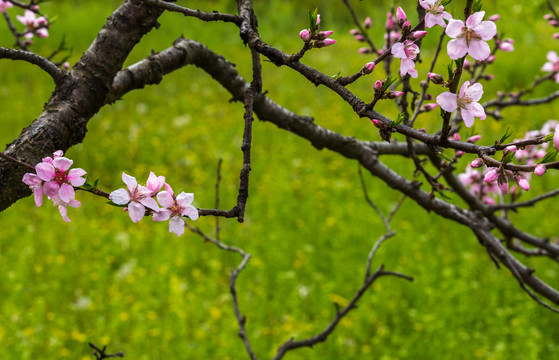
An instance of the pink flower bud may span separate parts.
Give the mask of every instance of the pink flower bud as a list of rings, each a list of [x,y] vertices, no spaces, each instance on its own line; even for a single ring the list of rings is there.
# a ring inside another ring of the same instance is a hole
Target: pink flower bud
[[[508,146],[503,150],[503,154],[506,155],[510,153],[513,153],[517,151],[517,147],[514,145],[510,145],[512,146]]]
[[[376,119],[371,119],[372,123],[376,126],[374,127],[381,128],[382,126],[382,122],[380,120]]]
[[[559,124],[557,125],[556,126],[554,131],[553,142],[554,146],[559,152]]]
[[[444,83],[444,81],[443,77],[439,74],[429,72],[428,74],[428,78],[433,82],[433,84],[439,85]]]
[[[401,7],[398,7],[396,13],[396,17],[399,24],[400,25],[404,23],[407,19],[407,17],[405,13]]]
[[[405,21],[402,26],[402,32],[405,33],[409,33],[407,32],[411,31],[411,25],[410,21]]]
[[[366,47],[362,47],[358,49],[358,53],[363,54],[368,54],[372,53],[372,50],[370,48]]]
[[[305,30],[301,30],[299,35],[301,39],[305,42],[311,41],[310,40],[311,38],[309,29],[303,29]]]
[[[459,133],[457,132],[453,134],[452,138],[449,138],[449,140],[461,141],[459,140],[461,139]]]
[[[550,14],[546,14],[542,17],[546,20],[550,20],[553,19],[553,16]]]
[[[509,192],[509,187],[508,180],[506,176],[499,176],[498,181],[498,186],[502,193],[504,194],[508,194]]]
[[[356,35],[360,34],[358,29],[352,29],[348,32],[352,35]]]
[[[514,50],[514,46],[509,42],[503,42],[499,44],[499,49],[506,52],[512,52]]]
[[[358,42],[362,42],[365,41],[365,37],[364,36],[359,34],[360,35],[356,35],[354,36],[355,40],[360,41]]]
[[[549,25],[554,26],[552,27],[557,27],[559,24],[559,22],[557,20],[551,19],[553,20],[549,20]]]
[[[375,67],[375,62],[370,62],[366,64],[365,64],[362,69],[362,73],[364,74],[368,74],[372,73]]]
[[[474,168],[478,168],[484,165],[484,163],[483,159],[479,158],[475,158],[470,164],[471,167]]]
[[[401,91],[391,91],[386,94],[386,98],[390,99],[394,99],[399,97],[403,95],[405,93]]]
[[[552,38],[555,39],[559,39],[559,33],[554,33],[553,35],[552,33]]]
[[[318,34],[318,40],[323,40],[329,37],[334,31],[320,31]]]
[[[515,178],[516,181],[519,187],[524,190],[527,191],[530,189],[530,185],[528,180],[523,176],[521,175],[517,175]]]
[[[370,17],[368,15],[364,21],[364,25],[363,25],[365,29],[367,29],[371,27],[372,23],[372,21]]]
[[[542,164],[539,164],[535,166],[534,173],[535,174],[538,176],[542,176],[546,171],[546,166]]]
[[[69,70],[70,66],[70,63],[67,61],[63,63],[62,66],[64,70]]]
[[[383,54],[385,51],[383,49],[379,49],[378,48],[377,53],[379,56]]]
[[[431,111],[438,107],[438,104],[436,103],[431,103],[423,105],[422,109],[427,112],[427,111]]]
[[[499,178],[499,174],[497,170],[498,169],[492,168],[486,173],[484,177],[484,181],[488,183],[493,182]]]
[[[375,82],[373,87],[375,91],[379,91],[381,90],[383,86],[383,82],[380,79]]]
[[[499,20],[501,18],[499,14],[495,14],[490,16],[489,16],[487,20],[495,22]]]
[[[316,25],[319,25],[321,21],[320,18],[320,14],[317,14]]]
[[[392,13],[388,12],[390,13],[387,13],[387,20],[385,25],[385,29],[388,31],[390,31],[394,30],[395,24],[394,19]]]
[[[455,152],[456,157],[460,157],[464,155],[465,153],[464,151],[458,150]]]
[[[468,70],[471,68],[471,64],[469,60],[468,59],[464,59],[463,64],[463,69]]]
[[[480,140],[481,139],[481,135],[474,135],[472,136],[467,139],[467,142],[472,143],[474,143]]]
[[[427,33],[427,31],[414,31],[416,32],[412,32],[410,35],[412,39],[417,40],[423,38]]]
[[[332,45],[336,43],[336,40],[328,38],[327,38],[322,41],[318,41],[315,43],[315,47],[320,48]]]

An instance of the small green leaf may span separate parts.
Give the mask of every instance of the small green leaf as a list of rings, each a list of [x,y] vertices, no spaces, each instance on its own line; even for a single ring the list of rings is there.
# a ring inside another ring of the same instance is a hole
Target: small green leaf
[[[440,2],[440,3],[443,7],[446,6],[452,2],[452,0],[443,0],[441,1]]]
[[[474,13],[482,10],[483,4],[483,0],[475,0],[472,6],[472,13]]]
[[[455,59],[455,63],[457,67],[457,68],[461,68],[463,67],[464,59],[465,58],[460,58],[456,60]]]
[[[452,161],[452,159],[451,159],[443,153],[441,152],[437,152],[436,155],[443,160],[449,163],[453,162]]]
[[[384,81],[382,89],[382,93],[387,92],[391,84],[393,84],[396,80],[396,78],[389,77]]]
[[[93,188],[97,188],[98,183],[99,179],[96,179],[94,182],[93,186],[95,187]]]
[[[551,133],[547,135],[546,135],[543,140],[544,140],[544,142],[550,141],[553,140],[554,134],[555,133]]]
[[[109,201],[106,202],[107,204],[112,206],[119,207],[123,208],[127,206],[128,205],[119,205],[109,200]]]
[[[499,144],[501,144],[506,140],[512,135],[513,131],[510,130],[510,126],[509,128],[508,126],[505,132],[505,133],[499,141]]]
[[[392,127],[396,126],[402,123],[405,118],[405,116],[402,112],[401,114],[399,114],[397,119],[390,124],[391,128]]]
[[[553,146],[552,148],[551,145],[546,154],[546,155],[538,162],[542,164],[544,163],[554,162],[557,155],[557,151]]]
[[[514,156],[514,152],[511,152],[504,156],[504,158],[502,160],[503,164],[507,164],[507,163],[511,162]]]
[[[447,69],[448,73],[449,82],[453,79],[454,75],[453,64],[451,61],[451,63],[447,65]]]
[[[336,79],[340,76],[341,72],[339,72],[336,74],[331,76],[332,79]]]

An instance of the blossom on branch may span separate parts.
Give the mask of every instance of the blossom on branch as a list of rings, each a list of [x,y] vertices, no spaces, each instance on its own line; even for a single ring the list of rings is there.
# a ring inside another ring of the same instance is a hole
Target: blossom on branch
[[[14,7],[13,6],[13,5],[10,1],[0,0],[0,12],[5,13],[5,9]]]
[[[558,83],[559,83],[559,58],[556,52],[554,51],[548,51],[547,56],[548,62],[545,63],[542,68],[543,71],[555,73],[553,77],[554,80]]]
[[[444,11],[444,7],[441,5],[439,0],[420,0],[419,3],[426,11],[425,20],[425,27],[430,28],[436,25],[439,25],[443,27],[447,26],[444,20],[451,20],[452,16],[448,12]]]
[[[161,188],[154,190],[159,182],[157,177],[151,171],[150,175],[150,179],[152,179],[151,188],[139,185],[134,177],[128,175],[123,172],[122,177],[123,182],[127,185],[127,189],[121,188],[112,192],[109,196],[109,199],[117,205],[128,205],[127,207],[131,220],[135,223],[139,222],[144,216],[146,211],[146,207],[154,211],[159,210],[159,206],[152,196]],[[147,186],[150,186],[149,181]]]
[[[478,117],[483,121],[486,117],[485,111],[482,105],[478,103],[483,94],[483,87],[480,83],[476,83],[470,86],[470,82],[466,81],[462,86],[458,95],[450,92],[445,92],[441,94],[436,98],[436,102],[440,105],[442,109],[448,112],[451,112],[459,108],[466,127],[471,127],[474,121],[474,117]]]
[[[497,31],[495,23],[491,21],[482,21],[485,11],[479,11],[469,16],[465,24],[462,20],[450,19],[445,33],[452,38],[447,45],[447,52],[450,58],[454,60],[464,57],[468,54],[477,60],[481,61],[487,59],[491,53],[490,48],[486,41],[490,40],[496,35]]]
[[[418,73],[415,69],[415,62],[413,61],[420,52],[419,47],[413,42],[409,40],[405,40],[404,44],[399,42],[393,45],[391,52],[394,57],[401,59],[400,72],[401,77],[408,73],[411,77],[416,78],[418,77]]]
[[[182,217],[187,216],[192,220],[196,220],[199,216],[197,209],[191,205],[194,199],[194,195],[191,193],[187,193],[181,192],[179,195],[175,196],[171,187],[167,184],[165,184],[165,190],[157,194],[157,199],[162,208],[153,214],[153,221],[165,221],[169,219],[169,231],[175,233],[178,237],[184,233],[185,222]]]
[[[48,31],[46,27],[48,23],[47,19],[43,16],[37,18],[35,13],[30,10],[25,10],[24,16],[16,15],[17,20],[27,27],[27,31],[24,36],[25,38],[30,39],[32,38],[34,34],[37,34],[39,37],[44,38],[48,37]]]

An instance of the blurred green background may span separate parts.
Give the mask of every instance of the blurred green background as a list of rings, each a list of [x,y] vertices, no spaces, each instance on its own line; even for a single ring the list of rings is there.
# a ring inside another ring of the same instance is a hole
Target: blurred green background
[[[240,339],[228,287],[229,271],[241,258],[219,250],[188,231],[180,238],[168,232],[168,223],[154,223],[148,218],[135,225],[122,211],[87,193],[77,193],[82,207],[68,210],[72,223],[65,223],[47,201],[38,209],[31,198],[23,199],[0,215],[0,329],[1,359],[92,359],[87,341],[125,353],[127,359],[247,359]],[[328,151],[317,151],[305,141],[268,123],[255,121],[249,199],[245,224],[222,219],[222,241],[245,249],[254,256],[237,281],[241,311],[247,316],[247,332],[260,359],[271,358],[278,346],[289,338],[302,339],[323,330],[335,314],[334,301],[344,305],[362,284],[366,259],[372,244],[384,231],[381,221],[365,202],[357,174],[357,164]],[[452,224],[407,201],[392,223],[397,235],[381,247],[374,264],[415,277],[413,284],[396,278],[381,278],[325,343],[289,353],[288,359],[554,359],[559,349],[559,316],[537,305],[521,289],[507,270],[497,270],[469,229]],[[90,121],[85,141],[66,153],[108,192],[123,186],[120,178],[123,171],[145,182],[150,170],[165,177],[176,191],[194,192],[196,207],[213,208],[215,176],[218,159],[223,159],[220,207],[230,209],[236,202],[243,126],[243,104],[228,102],[229,94],[201,70],[189,66],[165,77],[161,84],[127,94],[120,102],[105,108]],[[311,52],[302,60],[329,75],[351,75],[373,58],[356,53],[359,45],[348,32],[353,26],[342,1],[256,1],[255,6],[264,41],[292,54],[302,46],[297,32],[308,26],[307,11],[319,6],[323,30],[333,29],[337,45]],[[487,15],[499,13],[498,31],[516,40],[514,53],[500,53],[488,71],[496,80],[484,83],[486,101],[499,90],[515,90],[529,85],[546,61],[546,52],[559,47],[551,35],[554,31],[541,16],[547,12],[544,0],[519,2],[485,1]],[[269,97],[296,113],[313,116],[319,125],[365,140],[380,141],[377,130],[322,86],[316,88],[292,70],[263,62],[264,87]],[[4,144],[11,142],[41,111],[53,88],[52,79],[32,65],[4,60],[0,62],[0,137]],[[127,65],[168,47],[181,35],[203,42],[233,62],[246,79],[250,77],[250,57],[233,24],[205,23],[178,14],[163,14],[160,29],[149,34],[132,53]],[[49,39],[36,39],[33,50],[48,56],[64,36],[72,49],[70,63],[76,63],[119,1],[51,1],[41,7],[54,22]],[[505,109],[503,122],[476,120],[476,130],[483,134],[482,143],[491,144],[511,125],[515,138],[553,118],[559,106],[547,105],[534,108]],[[556,236],[558,205],[551,199],[537,207],[509,215],[520,227],[541,236]],[[414,1],[352,1],[361,19],[373,16],[371,35],[375,44],[381,46],[386,12],[395,4],[403,7],[414,24]],[[401,197],[379,180],[365,176],[371,197],[386,214]],[[546,260],[521,258],[554,287],[559,287],[557,264]],[[421,78],[426,75],[441,28],[433,28],[427,36],[418,68]],[[349,88],[365,100],[371,100],[374,80],[385,77],[381,67]],[[208,11],[236,12],[233,1],[178,1],[183,5]],[[532,189],[525,198],[553,188],[558,176],[548,174],[532,181]],[[409,177],[413,172],[412,163],[394,157],[382,159]],[[418,119],[417,126],[433,129],[441,125],[437,110]],[[212,235],[215,218],[200,218],[195,225]],[[558,85],[549,81],[532,95],[539,97],[557,89]],[[383,104],[377,109],[393,119],[398,113],[394,104]],[[460,18],[464,1],[454,1],[447,9]],[[5,25],[0,30],[1,46],[13,45]],[[448,59],[439,61],[435,71],[443,74]],[[466,156],[459,164],[464,166],[474,158]],[[12,18],[19,11],[10,8]]]

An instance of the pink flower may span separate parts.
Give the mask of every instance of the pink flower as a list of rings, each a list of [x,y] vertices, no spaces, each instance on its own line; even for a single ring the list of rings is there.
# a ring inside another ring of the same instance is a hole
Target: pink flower
[[[55,199],[58,195],[62,201],[68,203],[75,198],[75,194],[74,187],[78,187],[84,184],[86,180],[82,177],[87,173],[83,169],[79,168],[69,170],[74,161],[64,157],[57,156],[57,153],[62,154],[57,152],[54,159],[47,157],[35,167],[38,177],[45,182],[42,188],[43,192],[50,199]]]
[[[151,188],[142,186],[138,184],[135,178],[124,173],[123,172],[122,177],[123,182],[127,185],[127,189],[121,188],[112,192],[109,196],[109,199],[118,205],[128,205],[128,210],[131,220],[135,223],[139,222],[145,215],[146,207],[155,211],[159,210],[159,206],[153,197],[155,189],[159,183],[159,179],[152,173],[150,173],[151,185],[148,183]]]
[[[407,40],[403,43],[395,43],[392,47],[391,53],[394,57],[402,59],[400,67],[400,75],[403,76],[406,74],[410,74],[413,78],[417,78],[418,74],[415,69],[415,65],[414,60],[419,52],[419,47],[410,40]]]
[[[430,28],[436,25],[439,25],[443,27],[446,27],[444,20],[451,20],[452,16],[448,12],[444,11],[444,7],[441,5],[439,0],[420,0],[419,3],[426,11],[425,20],[425,27]]]
[[[9,1],[0,0],[0,12],[5,13],[5,9],[14,7],[13,6],[13,4]]]
[[[482,21],[485,14],[484,10],[473,14],[467,19],[465,24],[462,20],[451,19],[446,29],[446,34],[454,39],[447,43],[447,52],[451,59],[455,60],[463,57],[467,54],[480,61],[485,60],[490,54],[490,47],[485,41],[491,40],[496,35],[497,31],[495,23],[491,21]]]
[[[546,171],[546,166],[542,164],[539,164],[535,166],[534,173],[535,174],[538,176],[542,176]]]
[[[42,205],[43,197],[43,186],[44,182],[36,174],[30,173],[25,173],[22,180],[25,184],[29,185],[34,194],[35,203],[38,208]]]
[[[470,82],[466,81],[462,86],[458,95],[449,92],[445,92],[439,95],[436,100],[443,110],[450,112],[460,108],[461,114],[465,124],[467,127],[471,127],[474,121],[474,117],[478,117],[482,120],[486,119],[486,115],[483,106],[477,102],[481,99],[483,92],[483,88],[480,83],[476,83],[470,86]]]
[[[167,184],[165,184],[165,190],[157,194],[157,199],[162,207],[160,210],[153,214],[153,221],[164,221],[169,219],[169,231],[174,233],[178,236],[183,235],[185,223],[182,217],[187,215],[191,220],[195,220],[199,217],[198,210],[191,205],[195,196],[191,193],[186,193],[182,192],[177,196],[175,196],[171,187]]]
[[[542,68],[542,71],[557,73],[554,77],[554,79],[558,84],[559,82],[559,58],[556,52],[554,51],[549,51],[547,54],[547,58],[549,61],[544,64]]]

